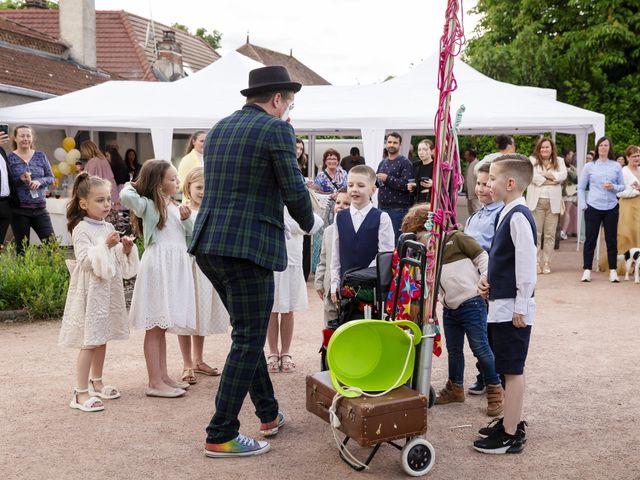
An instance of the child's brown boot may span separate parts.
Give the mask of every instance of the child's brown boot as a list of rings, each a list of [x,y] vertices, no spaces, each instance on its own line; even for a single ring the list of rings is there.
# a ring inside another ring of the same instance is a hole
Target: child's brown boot
[[[464,402],[465,398],[464,389],[462,385],[455,384],[448,380],[446,385],[437,395],[435,400],[435,404],[439,405],[444,404],[455,402]]]
[[[503,411],[504,407],[504,391],[501,384],[495,385],[487,385],[487,400],[488,404],[487,409],[487,415],[493,417],[500,415]]]

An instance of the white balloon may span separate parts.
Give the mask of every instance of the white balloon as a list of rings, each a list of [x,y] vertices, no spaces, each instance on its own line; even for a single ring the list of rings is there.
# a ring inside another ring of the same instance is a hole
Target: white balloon
[[[67,175],[70,173],[71,169],[70,165],[67,163],[63,163],[65,162],[58,164],[58,167],[60,171],[63,175]]]
[[[62,147],[61,147],[54,149],[54,157],[58,162],[62,162],[66,161],[67,153]]]
[[[70,165],[75,165],[76,162],[81,158],[81,154],[79,150],[75,149],[71,149],[66,154],[66,162]]]

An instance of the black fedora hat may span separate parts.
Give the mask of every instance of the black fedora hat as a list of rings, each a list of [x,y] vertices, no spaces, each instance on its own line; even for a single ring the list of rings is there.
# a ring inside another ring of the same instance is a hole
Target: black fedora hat
[[[255,69],[249,72],[249,87],[240,92],[243,96],[248,97],[253,95],[281,90],[290,90],[297,93],[302,87],[300,83],[292,81],[287,70],[284,66],[267,66]]]

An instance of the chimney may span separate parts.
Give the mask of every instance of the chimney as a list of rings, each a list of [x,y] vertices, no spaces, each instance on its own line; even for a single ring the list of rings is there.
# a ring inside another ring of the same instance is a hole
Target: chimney
[[[47,2],[47,0],[26,0],[24,5],[28,8],[41,9],[49,9]]]
[[[72,59],[81,64],[92,68],[96,68],[96,17],[94,0],[60,0],[59,5],[59,14],[60,36],[63,41],[70,45],[70,54]]]
[[[157,53],[158,57],[155,63],[155,67],[168,79],[171,81],[177,80],[184,77],[183,63],[182,56],[182,51],[180,43],[176,41],[174,30],[165,30],[161,41],[157,43]]]

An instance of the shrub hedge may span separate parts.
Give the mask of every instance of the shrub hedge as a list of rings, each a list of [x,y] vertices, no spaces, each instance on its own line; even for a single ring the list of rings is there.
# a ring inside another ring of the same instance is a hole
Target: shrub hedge
[[[0,254],[0,310],[12,310],[25,309],[31,319],[40,319],[56,317],[60,317],[63,313],[69,281],[69,273],[65,263],[65,256],[66,250],[54,241],[47,241],[40,245],[31,245],[26,248],[23,256],[16,256],[14,247],[10,244]]]

